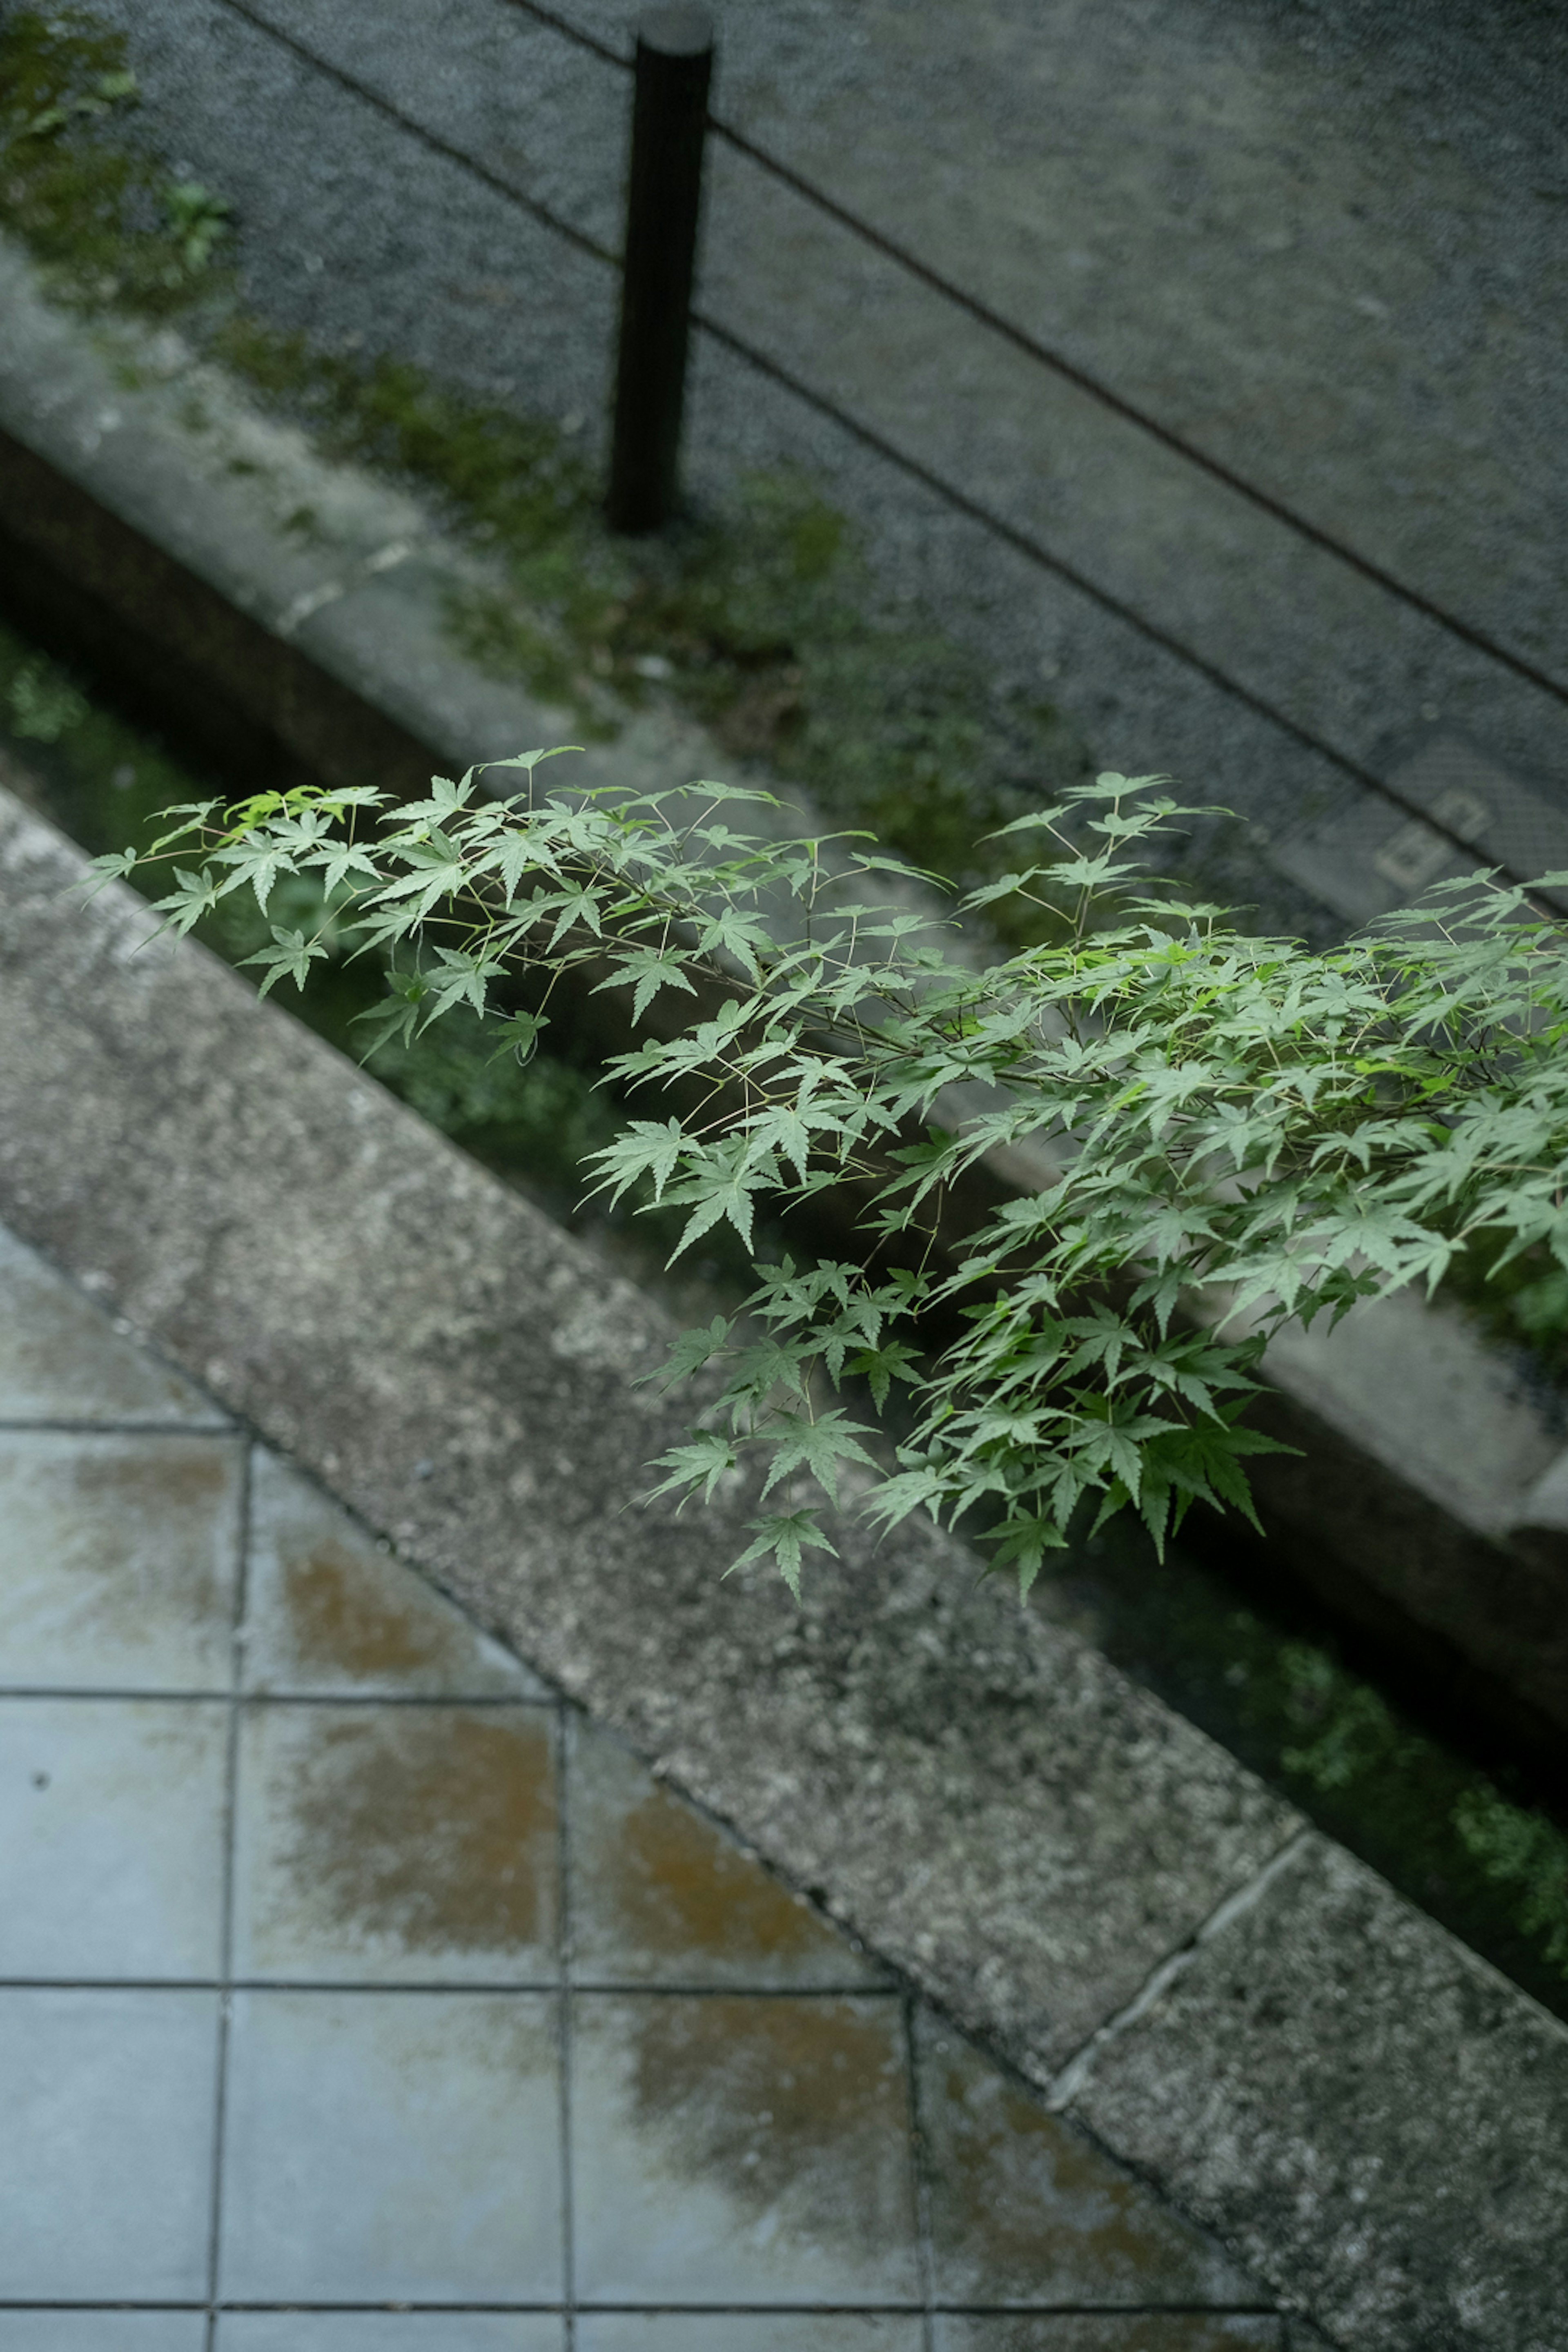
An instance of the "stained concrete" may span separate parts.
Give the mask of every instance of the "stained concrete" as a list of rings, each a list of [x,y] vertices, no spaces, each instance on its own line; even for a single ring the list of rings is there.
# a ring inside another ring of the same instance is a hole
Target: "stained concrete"
[[[1154,2179],[1180,2177],[1197,2210],[1243,2252],[1290,2241],[1291,2286],[1310,2289],[1314,2313],[1336,2341],[1476,2347],[1496,2342],[1548,2352],[1562,2345],[1565,2299],[1557,2259],[1568,2195],[1568,2137],[1552,2095],[1540,2106],[1542,2083],[1562,2078],[1563,2029],[1521,2002],[1492,1969],[1445,1938],[1352,1856],[1315,1837],[1093,2061],[1069,2108],[1122,2147],[1135,2139]]]
[[[952,1544],[914,1533],[875,1552],[847,1528],[841,1560],[813,1576],[804,1608],[761,1580],[721,1581],[743,1497],[690,1522],[635,1504],[642,1463],[667,1440],[676,1410],[627,1383],[655,1360],[667,1331],[655,1307],[196,949],[139,950],[147,918],[118,889],[84,912],[63,898],[81,863],[59,837],[8,804],[0,845],[5,1031],[0,1066],[0,1214],[65,1265],[95,1271],[121,1311],[610,1725],[1042,2088],[1078,2101],[1118,2156],[1160,2177],[1176,2208],[1215,2215],[1227,2240],[1289,2305],[1308,2306],[1345,2347],[1542,2347],[1533,2314],[1568,2293],[1559,2242],[1535,2242],[1535,2167],[1568,2129],[1568,2035],[1414,1912],[1381,1943],[1358,2035],[1364,1921],[1354,1905],[1325,1902],[1312,1979],[1344,1984],[1345,2038],[1312,2063],[1287,2006],[1260,2000],[1235,2065],[1174,2054],[1167,2080],[1153,2036],[1163,1987],[1176,2013],[1240,1931],[1288,1974],[1299,1938],[1279,1904],[1302,1865],[1300,1822],[1250,1775],[1076,1640],[1019,1612]],[[1274,2145],[1328,2189],[1323,2200],[1265,2194]],[[1427,2128],[1432,2074],[1466,2085],[1465,2131]],[[1421,2075],[1374,2029],[1384,2011],[1419,2021]],[[1497,2225],[1460,2247],[1446,2215],[1490,2199]],[[1345,2292],[1338,2249],[1349,2233],[1361,2244],[1358,2292]],[[1361,2096],[1324,2098],[1321,2085],[1364,2061]],[[1428,1994],[1484,1981],[1485,2000]]]

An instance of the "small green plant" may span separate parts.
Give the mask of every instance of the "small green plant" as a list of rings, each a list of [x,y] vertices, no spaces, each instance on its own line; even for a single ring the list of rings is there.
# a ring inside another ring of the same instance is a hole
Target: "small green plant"
[[[1386,1774],[1389,1768],[1409,1761],[1415,1745],[1373,1685],[1351,1676],[1322,1650],[1303,1642],[1283,1643],[1277,1662],[1285,1688],[1287,1710],[1298,1731],[1296,1741],[1280,1751],[1280,1765],[1321,1794],[1342,1790],[1370,1773]]]
[[[11,679],[6,697],[10,725],[18,737],[53,744],[86,717],[88,705],[63,673],[41,656],[26,661]]]
[[[1514,1890],[1518,1925],[1525,1935],[1542,1937],[1546,1958],[1568,1972],[1568,1837],[1543,1813],[1517,1807],[1484,1784],[1462,1796],[1455,1811],[1455,1824],[1466,1846],[1491,1878]]]
[[[122,68],[97,72],[86,89],[64,89],[48,102],[19,116],[15,135],[19,139],[41,139],[73,123],[102,118],[115,106],[132,100],[140,94],[135,73]]]
[[[91,310],[110,302],[155,317],[169,316],[207,291],[214,254],[228,226],[229,206],[197,183],[173,179],[157,155],[113,142],[117,122],[139,103],[138,78],[126,63],[124,37],[84,11],[21,9],[9,16],[0,33],[0,222],[28,240],[58,298]]]
[[[395,808],[373,789],[269,793],[226,814],[216,802],[185,807],[147,856],[175,862],[165,921],[184,931],[242,888],[266,911],[280,887],[311,876],[325,893],[321,923],[273,923],[260,984],[306,981],[333,927],[390,961],[388,993],[368,1019],[371,1045],[416,1038],[457,1008],[483,1019],[506,983],[531,975],[535,1007],[497,1018],[498,1050],[531,1053],[567,975],[627,992],[645,1041],[610,1065],[620,1082],[662,1099],[589,1159],[596,1188],[614,1200],[638,1187],[685,1216],[675,1255],[726,1223],[750,1250],[759,1209],[855,1187],[864,1250],[853,1262],[763,1265],[745,1309],[679,1341],[666,1377],[713,1368],[699,1427],[659,1464],[662,1492],[704,1496],[754,1462],[762,1504],[744,1558],[772,1557],[793,1587],[847,1474],[861,1509],[884,1528],[920,1509],[949,1524],[969,1517],[1026,1591],[1083,1505],[1139,1510],[1159,1545],[1195,1500],[1251,1511],[1245,1459],[1274,1447],[1241,1418],[1271,1331],[1419,1279],[1432,1286],[1473,1234],[1491,1234],[1500,1260],[1541,1244],[1568,1265],[1568,943],[1521,890],[1472,876],[1329,954],[1245,934],[1144,870],[1152,845],[1190,814],[1155,779],[1105,776],[1006,830],[1029,843],[1032,861],[957,902],[962,915],[1017,896],[1045,920],[1049,940],[979,969],[955,936],[889,890],[908,870],[858,837],[782,839],[736,829],[742,805],[776,807],[770,795],[710,784],[637,798],[541,794],[538,751],[510,762],[523,789],[493,798],[473,772]],[[1052,1154],[1052,1176],[974,1223],[952,1217],[952,1199],[987,1152],[1034,1139]],[[106,877],[144,862],[132,850],[96,862]],[[899,1394],[897,1444],[881,1423]]]
[[[193,278],[205,269],[220,239],[229,234],[231,205],[197,182],[173,183],[164,192],[163,209],[170,231],[176,243],[181,266]]]

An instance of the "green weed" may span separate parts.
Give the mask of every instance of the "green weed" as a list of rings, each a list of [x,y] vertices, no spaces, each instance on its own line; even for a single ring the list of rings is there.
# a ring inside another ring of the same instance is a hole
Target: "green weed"
[[[12,730],[21,739],[50,744],[85,719],[88,705],[62,671],[40,656],[24,662],[12,677],[5,692]]]
[[[110,134],[138,102],[137,79],[127,64],[124,38],[80,10],[18,11],[0,32],[0,222],[25,239],[42,265],[56,298],[89,309],[115,304],[151,317],[171,316],[206,292],[214,251],[226,226],[227,205],[196,184],[177,182],[159,157]]]
[[[1466,1846],[1490,1878],[1514,1889],[1517,1923],[1523,1934],[1542,1938],[1545,1956],[1568,1976],[1568,1837],[1542,1814],[1516,1806],[1485,1785],[1465,1792],[1455,1810],[1455,1824]]]

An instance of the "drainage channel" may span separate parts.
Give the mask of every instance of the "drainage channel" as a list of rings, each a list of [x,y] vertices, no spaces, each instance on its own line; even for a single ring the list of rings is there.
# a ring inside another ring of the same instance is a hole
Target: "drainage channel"
[[[1205,1530],[1158,1563],[1140,1537],[1114,1529],[1066,1555],[1037,1589],[1037,1604],[1211,1735],[1426,1911],[1558,2014],[1568,2016],[1568,1837],[1527,1768],[1431,1697],[1407,1663],[1362,1651],[1264,1552],[1238,1559]],[[732,1306],[747,1277],[742,1261],[715,1254],[673,1276],[663,1270],[670,1239],[653,1220],[583,1205],[577,1162],[612,1132],[616,1109],[595,1080],[602,1042],[557,1031],[558,1050],[523,1070],[494,1062],[479,1029],[375,1057],[374,1074],[432,1122],[688,1321]],[[93,855],[142,838],[163,807],[252,782],[268,751],[209,709],[192,724],[160,724],[155,698],[143,692],[131,715],[123,681],[70,646],[68,615],[55,613],[45,643],[16,621],[0,626],[0,739],[39,810]],[[293,1010],[335,1045],[354,1053],[353,1017],[377,991],[374,975],[342,960],[326,966]],[[236,901],[207,943],[236,962],[261,940],[256,919]]]

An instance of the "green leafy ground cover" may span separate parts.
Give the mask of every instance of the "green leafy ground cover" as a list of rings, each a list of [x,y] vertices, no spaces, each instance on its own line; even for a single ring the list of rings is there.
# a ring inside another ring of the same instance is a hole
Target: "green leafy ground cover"
[[[1036,1595],[1054,1617],[1073,1625],[1285,1792],[1309,1814],[1543,2001],[1568,2016],[1568,1838],[1517,1770],[1483,1770],[1349,1665],[1326,1626],[1289,1603],[1258,1601],[1176,1544],[1162,1564],[1136,1532],[1113,1529],[1047,1559]],[[476,1028],[454,1053],[428,1040],[374,1057],[376,1075],[499,1173],[562,1214],[581,1196],[578,1159],[611,1139],[617,1118],[585,1070],[541,1051],[521,1069],[510,1055],[498,1062]],[[94,855],[144,834],[161,810],[212,789],[156,741],[8,630],[0,630],[0,735],[43,783],[43,809]],[[351,1021],[380,991],[380,977],[331,961],[316,968],[300,1010],[322,1034],[353,1051]],[[672,1303],[694,1320],[733,1308],[736,1269],[709,1264]],[[267,928],[237,893],[230,928],[208,935],[234,961],[255,951]],[[647,1235],[648,1262],[657,1265],[675,1239]],[[629,1215],[606,1237],[629,1252]]]

